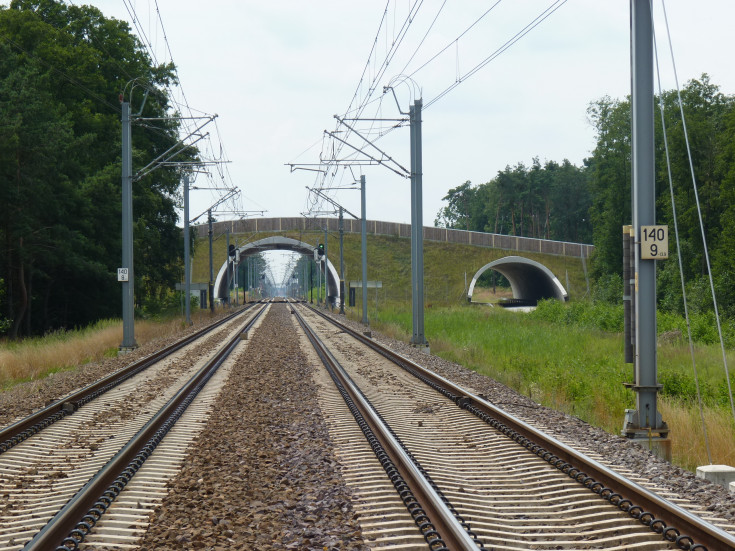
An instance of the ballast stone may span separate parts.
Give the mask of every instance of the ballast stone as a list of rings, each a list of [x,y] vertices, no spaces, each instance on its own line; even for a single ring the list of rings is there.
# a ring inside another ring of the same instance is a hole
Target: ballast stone
[[[696,468],[696,477],[710,481],[728,488],[731,493],[735,493],[735,467],[727,465],[704,465]]]

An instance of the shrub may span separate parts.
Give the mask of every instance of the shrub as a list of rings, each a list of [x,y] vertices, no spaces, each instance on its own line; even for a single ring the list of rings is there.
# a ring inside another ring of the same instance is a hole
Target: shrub
[[[594,302],[604,302],[612,304],[621,304],[623,297],[623,284],[622,277],[618,274],[604,274],[597,279],[592,289],[592,297]]]
[[[156,296],[150,295],[144,298],[141,307],[136,311],[136,315],[143,319],[158,319],[178,314],[182,308],[183,300],[180,292],[167,290]]]
[[[557,300],[550,299],[539,301],[536,309],[531,313],[531,317],[552,323],[567,323],[567,311],[564,304],[563,304]]]
[[[530,314],[532,318],[558,324],[588,328],[611,332],[621,332],[623,328],[623,305],[604,302],[579,301],[567,304],[552,299],[540,301],[535,311]]]
[[[692,335],[692,339],[696,342],[710,344],[719,343],[719,337],[715,317],[712,311],[690,314],[690,320]]]
[[[657,329],[659,334],[671,331],[680,331],[686,340],[687,333],[685,319],[679,314],[668,311],[657,311]]]
[[[730,390],[735,391],[735,373],[731,372],[730,375],[730,384],[728,389],[727,380],[722,380],[717,386],[715,398],[717,405],[729,408],[731,404],[730,399]]]
[[[696,386],[693,376],[691,375],[676,371],[664,371],[659,374],[659,382],[663,387],[661,391],[662,395],[690,402],[696,400]]]
[[[529,314],[531,318],[554,324],[558,324],[618,333],[624,331],[624,308],[622,304],[613,304],[602,301],[579,301],[565,304],[553,299],[540,301],[535,311]],[[690,322],[693,341],[702,344],[715,344],[720,342],[714,312],[710,311],[690,313]],[[670,331],[680,331],[686,340],[687,331],[685,318],[677,313],[659,310],[657,314],[657,330],[659,334]],[[726,346],[730,347],[735,346],[735,320],[721,320],[723,336]]]

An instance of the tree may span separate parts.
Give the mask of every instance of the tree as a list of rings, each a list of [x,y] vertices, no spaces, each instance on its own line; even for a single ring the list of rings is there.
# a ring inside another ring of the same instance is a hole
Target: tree
[[[713,251],[712,258],[713,270],[715,275],[717,296],[723,307],[723,311],[731,317],[735,317],[735,260],[732,253],[735,246],[735,108],[733,104],[734,98],[728,98],[729,107],[718,121],[721,126],[717,134],[718,152],[715,163],[716,170],[720,178],[720,192],[719,196],[721,207],[719,215],[719,221],[720,231],[717,237],[717,248]]]
[[[443,200],[449,203],[440,210],[435,221],[436,226],[558,240],[591,242],[591,227],[589,221],[590,194],[585,169],[576,167],[566,159],[560,164],[549,160],[542,166],[538,158],[534,158],[530,170],[522,162],[513,167],[507,166],[490,181],[477,187],[472,187],[469,181],[449,191]]]
[[[154,66],[126,23],[104,17],[98,9],[88,6],[69,6],[57,0],[14,0],[8,8],[0,7],[0,210],[0,275],[8,284],[3,306],[6,317],[12,319],[11,337],[84,324],[120,314],[120,295],[114,272],[120,261],[121,240],[120,153],[120,112],[118,96],[127,82],[136,77],[152,91],[146,103],[144,117],[164,117],[170,110],[167,97],[159,89],[173,82],[173,66]],[[162,168],[134,184],[136,293],[140,301],[173,286],[181,264],[175,208],[179,176],[175,168]],[[137,127],[133,128],[134,166],[142,166],[177,142],[177,123],[168,120],[155,128]],[[134,96],[133,103],[141,105],[141,95]]]
[[[577,167],[565,158],[562,163],[558,164],[552,161],[547,162],[544,169],[550,180],[550,206],[548,225],[550,229],[546,237],[556,240],[580,243],[592,243],[593,239],[592,226],[590,216],[590,208],[592,204],[592,197],[589,182],[589,171],[584,167]]]
[[[732,290],[735,268],[731,260],[733,220],[733,195],[735,152],[732,146],[735,135],[734,98],[721,93],[706,74],[688,82],[680,92],[692,156],[691,161],[698,189],[703,223],[723,309],[735,315],[735,294]],[[596,275],[619,273],[622,265],[621,225],[631,224],[630,103],[605,97],[591,104],[588,113],[597,131],[597,145],[591,158],[587,160],[593,197],[592,217],[594,230],[595,254],[593,268]],[[699,286],[699,279],[708,277],[683,123],[676,91],[665,91],[662,96],[679,230],[685,281],[690,285]],[[673,229],[673,217],[661,119],[658,115],[655,119],[656,145],[656,199],[657,223],[666,224]],[[678,267],[673,259],[667,265],[659,267],[658,286],[658,302],[676,310],[682,306]],[[671,252],[675,256],[676,246],[672,241]]]
[[[0,334],[4,333],[9,329],[11,325],[11,321],[5,318],[0,313]],[[0,303],[2,303],[5,297],[5,285],[4,280],[0,279]]]
[[[15,303],[10,313],[14,321],[10,336],[17,336],[23,322],[27,333],[31,323],[30,308],[34,279],[43,262],[42,257],[54,250],[57,243],[59,218],[68,215],[75,191],[67,178],[55,169],[66,164],[70,148],[74,145],[72,125],[68,112],[43,86],[44,75],[39,63],[34,60],[24,64],[6,46],[2,63],[2,72],[5,76],[0,83],[0,135],[2,166],[0,194],[4,206],[3,229],[7,273],[9,277],[10,291]]]
[[[448,228],[470,230],[470,206],[474,201],[474,197],[476,193],[476,189],[471,187],[471,183],[468,179],[464,184],[449,190],[443,201],[447,201],[448,205],[442,208],[439,212],[434,222],[435,226]]]
[[[593,230],[593,242],[595,246],[594,267],[598,275],[605,273],[617,273],[622,268],[622,226],[631,222],[631,195],[630,104],[629,100],[613,100],[607,96],[590,104],[587,112],[589,120],[597,131],[597,143],[592,156],[586,162],[590,177],[590,185],[592,197],[592,206],[590,213]]]

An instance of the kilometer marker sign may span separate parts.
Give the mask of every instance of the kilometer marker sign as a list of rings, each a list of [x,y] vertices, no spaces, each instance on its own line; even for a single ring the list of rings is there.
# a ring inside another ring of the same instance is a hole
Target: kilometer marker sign
[[[641,232],[640,251],[642,260],[663,260],[668,258],[668,225],[652,225],[650,226],[641,226]]]

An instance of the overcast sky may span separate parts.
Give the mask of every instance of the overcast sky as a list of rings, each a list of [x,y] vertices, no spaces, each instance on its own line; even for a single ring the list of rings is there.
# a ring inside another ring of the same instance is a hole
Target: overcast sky
[[[307,208],[307,186],[319,184],[316,172],[290,171],[285,162],[318,163],[324,129],[335,130],[334,114],[345,114],[357,88],[386,8],[387,1],[285,0],[270,2],[243,0],[133,0],[129,1],[159,61],[170,58],[163,37],[164,30],[190,107],[208,113],[217,113],[220,137],[228,158],[231,181],[242,189],[244,209],[268,210],[266,216],[297,216]],[[518,42],[423,112],[424,224],[431,225],[447,191],[469,179],[474,184],[486,183],[507,165],[530,164],[533,158],[580,163],[594,148],[594,134],[585,114],[589,103],[603,96],[622,97],[629,92],[629,2],[624,0],[569,0]],[[409,74],[447,45],[447,51],[412,77],[419,91],[411,98],[408,84],[396,87],[403,111],[417,95],[428,103],[522,29],[554,1],[548,0],[504,0],[459,40],[453,41],[496,2],[447,1],[440,13],[442,0],[425,0],[382,78],[376,81],[378,99],[383,87],[405,70]],[[670,0],[666,3],[680,83],[707,72],[724,93],[735,93],[735,71],[733,67],[735,3],[728,0]],[[382,167],[366,167],[369,218],[410,223],[409,181]],[[368,73],[372,79],[414,1],[388,2],[386,22],[378,38]],[[403,127],[378,141],[378,146],[404,166],[409,167],[409,130]],[[673,87],[673,76],[659,0],[653,0],[665,88]],[[121,0],[93,0],[106,15],[132,22],[129,11]],[[354,214],[359,214],[359,193],[343,190],[332,195]],[[209,192],[193,192],[192,216],[210,205]],[[383,98],[381,117],[399,117],[393,98]],[[339,174],[330,185],[347,184],[353,177]]]
[[[384,73],[374,81],[374,98],[380,99],[383,86],[394,82],[401,109],[407,112],[409,103],[420,96],[426,105],[551,6],[561,6],[514,45],[423,111],[423,192],[424,224],[431,226],[448,190],[469,180],[474,184],[485,183],[508,165],[566,158],[578,166],[594,147],[594,133],[585,113],[589,103],[606,95],[620,99],[630,92],[628,0],[571,0],[558,4],[551,0],[504,0],[459,39],[455,40],[497,2],[458,0],[393,1],[281,0],[270,2],[246,0],[92,0],[104,14],[131,22],[133,10],[159,62],[174,58],[189,106],[200,111],[218,114],[219,137],[213,140],[217,151],[220,139],[228,157],[230,182],[242,189],[242,208],[267,211],[266,216],[297,216],[308,208],[306,186],[322,185],[318,173],[300,170],[292,173],[285,163],[319,163],[324,131],[336,129],[335,114],[345,115],[357,90],[357,103],[367,97],[366,85],[358,87],[364,68],[369,83],[396,41],[412,4],[421,4]],[[667,0],[666,6],[680,84],[707,72],[724,93],[735,94],[735,71],[733,67],[735,3],[730,0]],[[410,223],[410,182],[382,166],[362,168],[367,180],[367,217],[373,219]],[[410,166],[408,128],[400,128],[381,138],[376,145],[406,168]],[[653,0],[664,88],[672,89],[674,81],[660,0]],[[363,116],[399,117],[395,101],[388,95],[363,111]],[[355,214],[359,214],[359,192],[333,190],[330,195]],[[192,193],[192,217],[209,207],[214,199],[209,191]],[[339,187],[351,183],[352,173],[342,170],[325,184]],[[448,45],[446,52],[417,72],[413,72]],[[413,87],[400,82],[400,74],[412,74]]]

